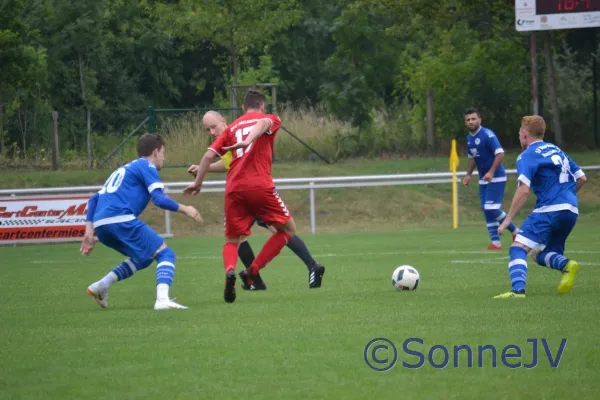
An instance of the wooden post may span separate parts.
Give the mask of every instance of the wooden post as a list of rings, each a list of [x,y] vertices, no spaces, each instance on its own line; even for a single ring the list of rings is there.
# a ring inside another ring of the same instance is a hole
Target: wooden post
[[[58,112],[54,111],[52,113],[53,123],[52,146],[52,167],[54,170],[58,169],[59,163],[59,146],[58,123]]]
[[[435,120],[434,109],[434,90],[430,88],[427,91],[427,109],[426,114],[427,112],[427,144],[429,151],[432,151],[435,145],[435,123],[434,118]]]
[[[273,85],[272,88],[272,112],[273,114],[277,114],[277,89],[276,85]]]
[[[539,115],[538,89],[537,61],[536,35],[535,31],[530,34],[530,46],[531,68],[532,96],[533,110],[533,115]]]

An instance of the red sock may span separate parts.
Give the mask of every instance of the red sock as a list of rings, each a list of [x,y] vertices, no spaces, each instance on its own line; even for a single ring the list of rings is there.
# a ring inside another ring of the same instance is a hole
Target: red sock
[[[251,271],[252,275],[256,275],[259,271],[261,269],[265,267],[265,265],[276,257],[291,238],[291,236],[283,231],[279,231],[272,235],[267,241],[255,259],[251,266]]]
[[[230,270],[236,271],[235,270],[238,257],[238,244],[231,242],[227,242],[223,248],[223,258],[225,270],[226,274]]]

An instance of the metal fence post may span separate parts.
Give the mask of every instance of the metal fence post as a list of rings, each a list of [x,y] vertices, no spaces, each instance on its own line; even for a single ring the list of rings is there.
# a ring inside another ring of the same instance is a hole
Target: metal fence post
[[[156,116],[154,110],[152,106],[149,106],[147,112],[147,118],[149,127],[148,128],[148,132],[151,133],[156,133],[157,129],[156,120]]]
[[[165,210],[165,235],[166,237],[170,237],[172,236],[171,227],[171,223],[170,212],[169,210]]]
[[[165,210],[165,237],[169,238],[173,236],[172,234],[171,227],[171,217],[170,212],[169,210]],[[168,188],[166,186],[164,189],[164,193],[167,194],[170,192]]]
[[[315,190],[315,185],[314,181],[309,183],[310,189],[309,187],[310,209],[310,217],[311,231],[312,235],[316,235],[316,223]]]

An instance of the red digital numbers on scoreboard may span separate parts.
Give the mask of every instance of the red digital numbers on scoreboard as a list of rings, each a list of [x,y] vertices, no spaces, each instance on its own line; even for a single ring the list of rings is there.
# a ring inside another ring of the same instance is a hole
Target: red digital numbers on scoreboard
[[[539,15],[550,14],[573,13],[600,11],[600,0],[536,0],[536,14]]]

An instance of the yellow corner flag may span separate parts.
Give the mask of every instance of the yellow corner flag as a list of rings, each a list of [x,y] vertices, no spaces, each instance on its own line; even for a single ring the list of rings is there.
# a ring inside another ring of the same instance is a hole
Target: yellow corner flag
[[[456,141],[457,140],[453,139],[450,157],[450,170],[452,173],[452,199],[453,221],[453,228],[457,230],[458,224],[458,209],[457,186],[457,169],[460,163],[458,154],[456,148]]]

